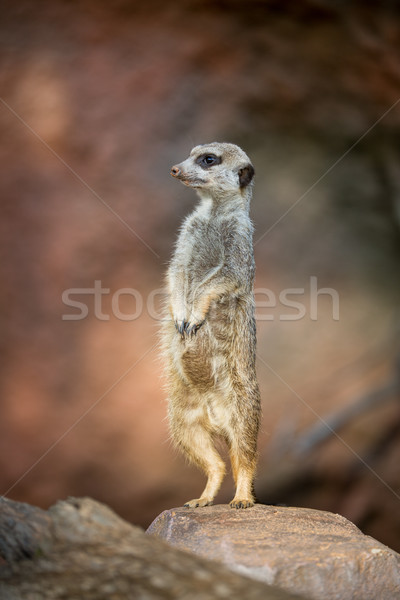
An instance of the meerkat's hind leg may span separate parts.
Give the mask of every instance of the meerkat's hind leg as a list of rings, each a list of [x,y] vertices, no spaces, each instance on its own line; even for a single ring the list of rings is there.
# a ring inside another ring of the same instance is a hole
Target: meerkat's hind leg
[[[255,502],[253,494],[253,487],[254,471],[248,470],[247,468],[239,467],[236,488],[235,496],[230,503],[231,508],[248,508],[253,506]]]
[[[186,428],[185,435],[185,439],[179,440],[179,445],[188,458],[203,470],[207,476],[207,483],[200,497],[189,501],[184,504],[185,507],[190,508],[203,507],[212,504],[215,497],[219,489],[223,478],[225,474],[225,465],[214,446],[211,434],[203,427],[199,424]]]
[[[248,508],[253,506],[255,502],[253,493],[256,464],[256,450],[252,448],[244,448],[232,443],[230,446],[230,455],[234,479],[236,486],[235,496],[230,503],[231,508]]]

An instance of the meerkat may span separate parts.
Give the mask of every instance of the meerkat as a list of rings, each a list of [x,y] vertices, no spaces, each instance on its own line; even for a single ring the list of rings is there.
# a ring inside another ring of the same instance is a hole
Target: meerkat
[[[194,147],[188,158],[171,169],[171,175],[196,191],[201,201],[195,210],[184,220],[167,273],[167,290],[169,318],[165,319],[162,334],[168,389],[168,413],[171,437],[175,445],[207,475],[207,484],[200,498],[188,501],[184,506],[192,508],[212,505],[225,473],[225,465],[214,445],[216,437],[222,437],[228,447],[237,492],[229,505],[233,508],[246,508],[254,505],[253,486],[257,457],[257,440],[260,418],[260,397],[255,368],[256,338],[253,285],[255,270],[252,238],[253,228],[249,215],[254,169],[247,155],[237,145],[216,142]]]

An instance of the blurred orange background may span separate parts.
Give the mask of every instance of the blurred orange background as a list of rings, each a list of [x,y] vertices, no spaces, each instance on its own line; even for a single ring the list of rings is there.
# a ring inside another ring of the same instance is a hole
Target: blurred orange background
[[[195,144],[211,141],[237,142],[253,160],[257,175],[251,215],[255,223],[256,287],[276,294],[291,288],[290,300],[304,303],[305,315],[297,320],[295,308],[262,306],[266,294],[258,296],[258,373],[263,401],[259,473],[256,490],[261,501],[307,506],[340,512],[365,531],[400,551],[400,451],[399,370],[400,144],[400,11],[393,2],[241,1],[146,2],[3,2],[1,23],[1,237],[0,494],[45,507],[66,496],[91,496],[110,505],[122,516],[145,527],[163,510],[181,504],[201,491],[205,477],[173,450],[169,441],[158,339],[159,295],[152,311],[152,293],[161,287],[180,222],[196,202],[195,194],[169,178],[169,166],[184,159]],[[310,280],[337,291],[340,318],[334,319],[332,297],[327,293],[317,296],[317,319],[310,314]],[[80,311],[65,304],[65,291],[73,289],[72,298],[88,305],[86,319],[64,319]],[[345,416],[336,437],[324,424],[335,413]],[[218,497],[218,503],[230,501],[234,487],[229,475]],[[99,296],[83,292],[97,285],[108,291]],[[342,413],[355,404],[354,415]],[[328,434],[319,444],[315,435]]]

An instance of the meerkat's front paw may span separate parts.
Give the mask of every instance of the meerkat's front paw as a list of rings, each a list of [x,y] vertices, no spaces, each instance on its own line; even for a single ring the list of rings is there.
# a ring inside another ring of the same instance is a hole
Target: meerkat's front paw
[[[188,318],[187,316],[189,311],[184,300],[180,297],[179,301],[172,303],[171,310],[175,327],[178,332],[179,332],[182,336],[188,323]]]
[[[243,509],[252,507],[254,504],[254,500],[251,498],[244,499],[240,499],[234,498],[230,503],[230,507],[232,508],[239,509]]]
[[[190,321],[182,320],[175,320],[175,328],[180,334],[183,340],[185,337],[193,337],[204,323],[204,320],[200,322],[194,323]]]
[[[187,335],[191,337],[197,333],[197,332],[201,327],[204,324],[205,320],[201,320],[201,321],[193,323],[191,322],[187,323],[186,331]]]
[[[209,506],[213,504],[213,501],[209,499],[205,498],[201,498],[197,499],[194,499],[184,504],[184,507],[189,508],[195,508],[200,507]]]
[[[184,336],[188,323],[185,319],[179,319],[175,318],[174,320],[174,324],[176,329],[181,336],[184,337]]]

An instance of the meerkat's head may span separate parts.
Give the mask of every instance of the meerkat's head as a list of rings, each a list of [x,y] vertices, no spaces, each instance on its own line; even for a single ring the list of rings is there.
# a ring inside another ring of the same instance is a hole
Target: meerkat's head
[[[250,160],[243,150],[234,144],[213,142],[209,144],[200,145],[193,148],[188,158],[183,162],[172,167],[171,175],[187,185],[196,189],[200,195],[206,194],[213,197],[224,196],[228,194],[238,194],[245,195],[251,185],[254,175],[254,169]]]

